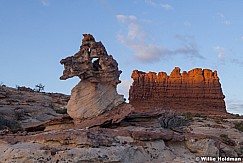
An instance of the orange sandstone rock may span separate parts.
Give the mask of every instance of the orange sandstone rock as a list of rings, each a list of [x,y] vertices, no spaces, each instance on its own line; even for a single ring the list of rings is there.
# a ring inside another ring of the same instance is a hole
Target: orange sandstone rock
[[[168,75],[164,72],[159,72],[158,75],[154,72],[145,73],[145,72],[134,70],[131,77],[133,78],[134,82],[130,88],[129,95],[129,101],[135,108],[135,112],[144,112],[160,110],[165,110],[170,109],[182,112],[202,113],[207,114],[217,114],[221,115],[226,113],[226,108],[224,99],[225,97],[223,94],[217,73],[218,72],[207,69],[196,68],[188,72],[184,71],[181,73],[180,67],[176,67],[171,73],[172,74]]]

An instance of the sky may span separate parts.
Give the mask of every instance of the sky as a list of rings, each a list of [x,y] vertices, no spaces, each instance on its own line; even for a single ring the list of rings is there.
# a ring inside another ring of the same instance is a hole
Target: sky
[[[13,87],[17,85],[34,88],[39,83],[45,85],[45,91],[70,94],[71,90],[79,81],[77,77],[63,81],[59,80],[63,70],[60,60],[78,52],[81,44],[82,34],[89,33],[95,37],[97,41],[102,41],[108,52],[118,61],[119,67],[123,72],[120,78],[122,82],[118,87],[118,92],[128,97],[129,86],[132,82],[131,73],[135,69],[147,72],[151,71],[158,72],[163,71],[169,73],[176,67],[180,67],[182,71],[188,71],[194,68],[206,68],[217,70],[225,97],[228,112],[243,114],[243,77],[242,73],[243,69],[243,1],[239,0],[170,0],[126,0],[120,1],[108,0],[6,0],[0,0],[0,83]]]

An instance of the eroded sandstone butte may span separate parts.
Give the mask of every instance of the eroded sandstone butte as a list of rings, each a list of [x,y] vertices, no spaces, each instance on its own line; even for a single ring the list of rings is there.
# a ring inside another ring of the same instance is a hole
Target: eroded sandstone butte
[[[123,95],[119,95],[116,90],[117,84],[120,83],[119,77],[122,72],[118,69],[118,65],[115,59],[113,59],[112,55],[108,55],[108,54],[104,46],[101,42],[96,42],[94,37],[89,34],[83,34],[84,37],[82,41],[79,52],[78,52],[72,56],[62,59],[60,63],[64,65],[65,71],[64,69],[63,74],[60,78],[62,81],[75,76],[78,76],[81,80],[72,90],[70,99],[67,106],[67,111],[70,116],[74,119],[82,119],[95,117],[105,112],[110,110],[123,103],[124,99]]]
[[[214,115],[221,115],[226,113],[226,109],[223,92],[217,75],[217,71],[213,71],[209,69],[196,68],[188,72],[184,71],[181,73],[179,67],[177,67],[168,75],[164,72],[160,72],[157,74],[154,72],[145,73],[145,72],[134,70],[132,74],[133,83],[129,91],[129,101],[133,106],[137,112],[147,112],[159,110],[165,110],[170,109],[182,112],[186,112],[199,113]]]

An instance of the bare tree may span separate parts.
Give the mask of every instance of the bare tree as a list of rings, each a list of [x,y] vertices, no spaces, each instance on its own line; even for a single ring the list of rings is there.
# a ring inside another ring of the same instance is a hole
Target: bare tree
[[[186,119],[181,116],[178,115],[175,111],[171,110],[165,110],[162,114],[158,119],[161,126],[161,127],[166,128],[173,128],[182,126],[186,124]]]
[[[38,92],[44,91],[44,87],[46,87],[40,83],[41,84],[39,84],[35,86],[35,90]]]

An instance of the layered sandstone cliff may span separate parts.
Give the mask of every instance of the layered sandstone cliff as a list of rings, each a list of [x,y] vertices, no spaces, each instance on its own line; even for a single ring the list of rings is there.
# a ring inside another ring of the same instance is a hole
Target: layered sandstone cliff
[[[222,114],[226,113],[226,108],[224,99],[225,97],[223,94],[217,73],[218,72],[207,69],[196,68],[188,72],[184,71],[181,74],[179,66],[177,67],[170,73],[172,74],[168,75],[164,72],[160,72],[157,74],[154,72],[145,73],[145,72],[134,70],[131,77],[132,77],[134,81],[129,91],[129,100],[131,104],[135,107],[136,111],[141,112],[153,111],[163,109],[172,109],[177,111],[198,113],[211,114]]]

